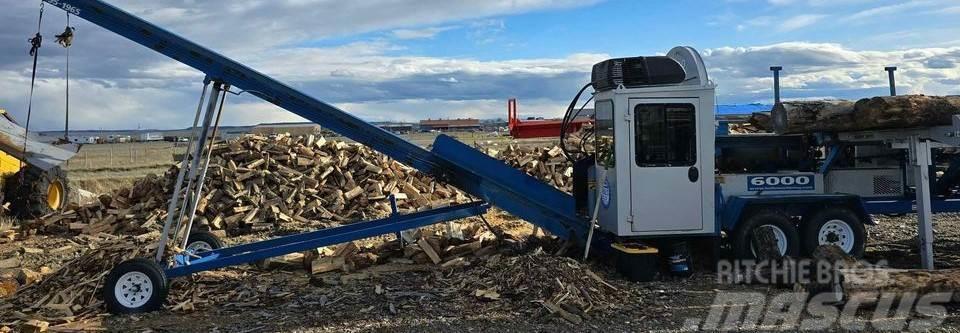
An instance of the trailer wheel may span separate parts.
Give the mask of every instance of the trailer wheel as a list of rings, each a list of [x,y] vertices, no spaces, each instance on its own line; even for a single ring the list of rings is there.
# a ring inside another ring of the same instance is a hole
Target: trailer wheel
[[[223,243],[217,236],[207,231],[198,230],[190,233],[185,251],[186,250],[190,251],[195,254],[218,249],[223,248]]]
[[[855,257],[861,257],[865,248],[865,228],[860,218],[849,209],[838,207],[831,207],[816,213],[803,225],[803,234],[804,252],[809,256],[819,245],[835,244],[848,254]]]
[[[127,314],[147,312],[159,309],[165,302],[167,295],[169,284],[162,268],[154,260],[145,258],[138,258],[122,262],[109,273],[103,289],[103,298],[109,312],[115,314]]]
[[[738,258],[743,259],[755,259],[756,255],[753,247],[752,237],[754,231],[758,228],[773,228],[774,235],[777,239],[781,256],[798,256],[800,251],[799,233],[795,225],[788,217],[781,213],[770,210],[764,210],[752,214],[743,221],[735,230],[732,238],[734,255]]]

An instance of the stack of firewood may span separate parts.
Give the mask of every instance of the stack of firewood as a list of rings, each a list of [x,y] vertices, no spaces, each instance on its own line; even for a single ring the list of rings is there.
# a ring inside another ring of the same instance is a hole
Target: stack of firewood
[[[239,139],[215,144],[202,195],[197,205],[197,224],[205,228],[235,232],[262,231],[281,227],[285,224],[306,224],[312,227],[330,227],[349,222],[383,217],[390,213],[389,196],[395,196],[401,213],[442,207],[471,200],[463,192],[435,180],[362,145],[328,140],[321,138],[280,136],[274,137],[246,136]],[[116,191],[111,195],[103,195],[93,204],[69,207],[65,211],[45,216],[35,222],[35,226],[45,230],[60,228],[86,234],[129,232],[137,234],[162,224],[167,215],[165,211],[179,169],[175,165],[163,178],[151,175],[136,182],[135,186]]]
[[[280,224],[293,222],[308,223],[318,221],[328,227],[347,222],[383,217],[390,213],[389,196],[395,196],[401,213],[447,206],[469,200],[463,193],[448,185],[439,182],[362,145],[326,140],[322,138],[280,136],[273,138],[248,136],[241,139],[216,145],[205,185],[207,190],[197,206],[197,213],[204,218],[200,223],[209,225],[213,229],[239,229],[268,230]],[[168,179],[173,179],[173,172],[168,172]]]
[[[215,144],[205,182],[203,195],[198,202],[196,225],[211,230],[225,230],[232,234],[273,230],[292,225],[311,227],[331,227],[354,221],[380,218],[390,214],[389,195],[396,198],[400,214],[442,207],[470,201],[466,194],[359,144],[325,140],[321,137],[294,137],[281,135],[276,137],[246,136],[235,140]],[[167,217],[166,207],[179,169],[175,166],[162,177],[151,175],[137,181],[133,186],[102,195],[95,202],[81,206],[74,205],[63,211],[44,216],[33,223],[36,228],[47,231],[64,230],[90,235],[127,233],[138,234],[157,228]],[[487,153],[568,193],[572,187],[572,168],[559,147],[534,148],[509,145],[503,150],[485,148]]]
[[[123,261],[151,254],[156,240],[150,237],[126,236],[90,241],[88,250],[76,258],[63,264],[58,270],[34,272],[21,268],[20,286],[12,298],[0,301],[0,322],[10,323],[20,321],[28,325],[32,322],[48,325],[70,324],[61,329],[80,328],[88,324],[102,312],[103,300],[99,297],[102,282],[113,267]]]
[[[49,231],[61,231],[68,230],[75,233],[90,235],[128,233],[138,233],[144,229],[148,229],[156,225],[158,220],[166,216],[165,212],[161,209],[166,202],[168,196],[165,192],[165,181],[156,175],[151,174],[136,181],[132,187],[119,189],[112,194],[102,194],[94,201],[81,206],[73,204],[63,211],[49,214],[33,222],[32,226],[40,230]]]
[[[522,171],[566,192],[572,192],[572,178],[573,170],[572,165],[563,153],[562,149],[556,145],[551,148],[539,147],[527,147],[511,144],[501,150],[491,147],[477,147],[492,157],[502,160],[509,165]]]

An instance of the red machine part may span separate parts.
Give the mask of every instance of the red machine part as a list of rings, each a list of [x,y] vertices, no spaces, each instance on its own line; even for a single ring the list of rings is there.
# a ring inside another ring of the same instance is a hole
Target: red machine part
[[[531,138],[554,137],[559,137],[561,133],[562,119],[536,120],[519,120],[518,113],[517,101],[514,97],[508,100],[508,125],[511,136],[515,138]],[[593,122],[587,118],[576,118],[570,122],[568,129],[568,133],[578,131],[584,124]]]

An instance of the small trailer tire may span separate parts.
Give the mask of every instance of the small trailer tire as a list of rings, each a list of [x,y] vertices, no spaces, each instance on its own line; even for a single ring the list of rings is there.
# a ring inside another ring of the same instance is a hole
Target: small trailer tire
[[[216,236],[210,232],[206,231],[198,230],[190,233],[185,250],[191,251],[195,254],[218,249],[223,248],[223,242]]]
[[[863,255],[865,247],[865,228],[860,218],[852,210],[841,207],[830,207],[816,213],[807,220],[802,227],[804,250],[805,254],[810,255],[818,246],[826,244],[834,244],[838,246],[844,251],[854,257],[859,257]]]
[[[154,260],[145,258],[137,258],[120,263],[108,274],[103,290],[103,298],[108,311],[113,314],[128,314],[148,312],[160,309],[166,300],[169,283],[162,268]]]
[[[752,246],[752,236],[755,229],[762,227],[773,227],[775,235],[779,241],[786,241],[781,250],[783,256],[798,256],[800,252],[800,243],[799,232],[793,222],[785,215],[779,212],[772,210],[761,210],[746,217],[734,231],[732,239],[732,245],[735,257],[739,259],[757,259]]]

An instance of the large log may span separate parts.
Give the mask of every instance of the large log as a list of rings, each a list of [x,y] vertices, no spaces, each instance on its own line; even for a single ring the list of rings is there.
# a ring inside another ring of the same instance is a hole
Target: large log
[[[925,270],[921,269],[898,269],[876,266],[861,262],[846,254],[835,245],[819,246],[812,255],[815,259],[831,263],[832,271],[828,273],[834,285],[827,288],[833,291],[842,293],[842,300],[868,304],[877,302],[879,297],[885,297],[897,299],[904,297],[918,297],[934,293],[945,293],[950,294],[945,301],[954,302],[960,301],[960,269]],[[823,290],[828,286],[818,285],[809,285],[807,289],[816,290]]]
[[[772,113],[774,132],[786,134],[821,132],[837,132],[905,128],[950,125],[952,116],[960,113],[960,96],[942,96],[905,95],[867,98],[854,102],[842,100],[804,101],[781,102],[774,106]]]

